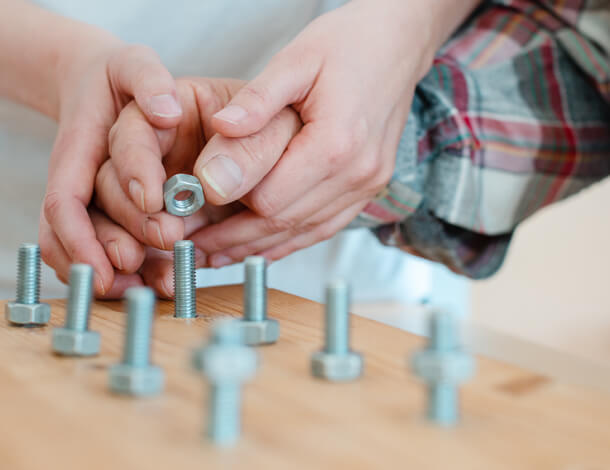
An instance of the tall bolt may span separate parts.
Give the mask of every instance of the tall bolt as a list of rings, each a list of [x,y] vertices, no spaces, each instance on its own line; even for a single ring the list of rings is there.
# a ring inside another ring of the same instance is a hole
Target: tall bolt
[[[267,318],[267,295],[266,272],[267,268],[265,258],[261,256],[250,256],[245,259],[244,266],[245,271],[244,294],[244,315],[238,325],[242,329],[245,344],[252,346],[258,345],[275,343],[279,337],[279,323],[274,319]]]
[[[93,290],[93,268],[86,264],[73,264],[70,269],[68,303],[67,303],[65,324],[63,328],[54,328],[53,333],[53,349],[56,353],[64,355],[91,356],[99,353],[100,343],[100,336],[98,332],[88,330],[91,302]]]
[[[350,297],[348,284],[342,280],[337,280],[328,284],[326,290],[325,345],[323,350],[315,353],[312,357],[311,364],[313,376],[333,381],[346,381],[353,380],[361,376],[363,371],[363,360],[361,355],[350,350],[349,343],[349,315]]]
[[[210,339],[205,346],[195,351],[193,358],[195,368],[206,376],[210,384],[208,402],[208,414],[207,435],[214,443],[225,446],[234,444],[240,435],[241,421],[241,388],[243,382],[250,379],[255,373],[258,359],[256,352],[244,345],[242,331],[235,320],[225,320],[216,321],[213,326]]]
[[[175,317],[182,318],[192,318],[196,317],[196,282],[195,259],[194,243],[189,240],[175,241],[174,248],[174,279],[175,301]]]
[[[18,256],[17,289],[15,302],[8,302],[5,306],[5,314],[8,321],[14,324],[26,326],[37,326],[46,324],[50,318],[50,308],[48,304],[39,302],[40,274],[40,250],[38,244],[24,243],[19,247]]]
[[[152,289],[145,287],[134,287],[127,290],[126,294],[128,315],[124,349],[122,363],[111,366],[109,377],[109,384],[112,391],[123,394],[136,395],[154,395],[160,393],[163,387],[164,377],[162,369],[149,363],[151,337],[155,303],[155,296]]]
[[[447,426],[454,425],[458,420],[458,394],[457,385],[471,377],[474,372],[474,361],[472,357],[460,349],[457,340],[457,326],[455,318],[447,312],[433,312],[429,320],[429,341],[426,349],[418,352],[413,356],[412,366],[416,374],[426,382],[428,394],[427,415],[431,421]]]

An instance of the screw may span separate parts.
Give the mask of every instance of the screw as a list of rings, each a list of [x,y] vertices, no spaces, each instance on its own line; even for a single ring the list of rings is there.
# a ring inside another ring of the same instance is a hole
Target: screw
[[[205,346],[195,351],[193,358],[194,367],[206,376],[210,384],[208,407],[209,416],[207,430],[208,437],[217,444],[225,446],[234,444],[239,437],[241,424],[241,387],[243,382],[249,379],[254,375],[257,365],[257,353],[243,344],[243,330],[238,327],[237,320],[219,320],[213,325],[210,339]]]
[[[323,350],[313,354],[311,364],[313,376],[333,381],[346,381],[353,380],[361,376],[363,371],[363,360],[361,355],[349,349],[349,286],[344,280],[337,280],[328,284],[326,290],[325,345]]]
[[[39,302],[40,272],[40,250],[37,244],[24,243],[20,247],[18,253],[17,289],[15,302],[8,302],[5,306],[5,314],[8,321],[14,324],[26,326],[38,326],[46,324],[50,318],[50,308],[48,304]]]
[[[175,301],[175,317],[180,318],[193,318],[197,316],[196,309],[196,279],[195,262],[194,243],[189,240],[175,241],[174,248],[174,279]]]
[[[457,342],[457,326],[454,316],[446,312],[432,312],[429,321],[429,343],[425,349],[414,354],[412,364],[415,373],[427,383],[428,395],[427,415],[430,420],[446,426],[454,425],[458,419],[458,394],[457,385],[472,376],[474,372],[474,360],[470,355],[461,350]]]
[[[88,331],[88,326],[93,286],[93,268],[86,264],[73,264],[70,269],[68,302],[67,304],[65,324],[63,328],[54,328],[53,333],[53,350],[57,353],[64,355],[88,356],[99,353],[100,343],[100,336],[98,332]]]
[[[123,394],[138,395],[154,395],[160,393],[163,387],[164,378],[162,369],[149,363],[151,335],[155,303],[155,296],[152,289],[145,287],[133,287],[126,291],[128,315],[123,358],[121,363],[113,365],[110,369],[109,384],[112,391]]]
[[[245,271],[244,294],[244,315],[239,324],[243,332],[245,345],[257,345],[275,343],[279,336],[279,323],[274,319],[267,318],[267,296],[266,273],[266,261],[264,257],[260,256],[250,256],[245,259],[244,267]]]

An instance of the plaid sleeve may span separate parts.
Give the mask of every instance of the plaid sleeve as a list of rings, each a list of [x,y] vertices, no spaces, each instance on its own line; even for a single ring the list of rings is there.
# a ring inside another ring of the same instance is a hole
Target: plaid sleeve
[[[410,114],[399,145],[394,175],[386,190],[369,204],[351,226],[370,226],[384,244],[413,248],[426,257],[443,263],[455,271],[473,278],[481,278],[492,275],[501,265],[516,226],[540,208],[566,197],[610,174],[610,67],[604,48],[580,30],[587,1],[575,0],[572,8],[552,9],[552,2],[498,0],[486,2],[439,52],[429,73],[418,85]],[[561,5],[569,5],[571,0],[562,0]],[[599,1],[587,2],[597,8]]]

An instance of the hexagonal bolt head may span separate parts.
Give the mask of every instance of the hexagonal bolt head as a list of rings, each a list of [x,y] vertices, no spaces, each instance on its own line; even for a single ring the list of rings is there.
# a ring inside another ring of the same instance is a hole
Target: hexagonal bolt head
[[[417,351],[413,356],[411,362],[414,373],[429,384],[441,383],[450,384],[457,384],[465,381],[473,376],[475,368],[475,362],[472,356],[459,350],[445,352],[441,352],[430,350]]]
[[[203,373],[208,378],[211,383],[241,383],[253,377],[256,371],[258,364],[258,357],[255,351],[247,347],[238,345],[216,345],[212,344],[195,351],[193,358],[193,365],[195,369]]]
[[[330,354],[324,351],[320,351],[313,354],[311,361],[311,371],[314,376],[328,380],[338,382],[350,381],[356,379],[362,375],[364,365],[362,356],[358,353],[354,352],[350,352],[346,354]]]
[[[277,320],[268,318],[261,321],[238,320],[237,326],[242,330],[243,336],[244,344],[251,346],[274,343],[278,340],[280,328]]]
[[[41,326],[47,324],[50,318],[50,307],[47,303],[27,304],[23,304],[15,302],[8,302],[5,306],[5,316],[10,323],[26,326]]]
[[[205,204],[204,194],[199,180],[194,176],[186,174],[176,174],[170,178],[164,183],[163,187],[165,207],[168,212],[174,215],[185,217],[191,215],[200,209]],[[186,200],[175,200],[176,196],[182,192],[190,192],[191,194]]]
[[[77,331],[65,328],[54,328],[52,336],[52,344],[54,352],[61,355],[74,356],[90,356],[98,354],[100,349],[100,333],[93,331]]]
[[[159,394],[163,390],[164,382],[164,374],[162,369],[158,367],[150,365],[145,367],[136,367],[124,364],[114,364],[109,371],[109,388],[116,393],[137,396],[151,396]]]

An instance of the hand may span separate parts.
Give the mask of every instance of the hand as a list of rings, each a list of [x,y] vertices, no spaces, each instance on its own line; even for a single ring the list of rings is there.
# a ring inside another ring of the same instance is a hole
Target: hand
[[[174,80],[153,51],[147,47],[126,45],[109,34],[97,31],[94,42],[77,45],[65,60],[60,60],[58,64],[59,129],[50,160],[47,189],[41,213],[39,240],[43,260],[55,270],[59,279],[66,283],[70,264],[76,262],[92,264],[95,270],[95,293],[100,296],[108,294],[113,282],[113,268],[106,255],[106,251],[115,252],[113,246],[104,246],[98,239],[87,210],[92,195],[95,178],[99,168],[108,155],[108,133],[122,108],[134,98],[148,122],[160,129],[172,129],[180,122],[182,111],[177,98]],[[148,211],[160,211],[163,197],[158,193],[146,193],[137,180],[130,183],[129,189],[142,208]],[[150,241],[158,235],[146,232],[145,238]],[[93,223],[100,217],[92,213]]]
[[[208,225],[215,224],[237,213],[247,216],[255,215],[239,202],[216,207],[208,203],[194,215],[184,218],[173,216],[165,212],[147,213],[138,204],[139,200],[129,193],[129,180],[138,179],[147,193],[162,194],[162,185],[166,178],[176,173],[192,173],[194,162],[209,153],[228,155],[250,164],[254,169],[264,157],[277,162],[290,140],[302,126],[296,114],[290,107],[283,110],[260,131],[254,135],[238,139],[226,138],[214,133],[211,123],[212,116],[225,105],[244,84],[240,81],[193,78],[177,80],[177,92],[184,111],[180,124],[175,129],[158,130],[153,127],[135,102],[128,104],[121,112],[110,132],[109,147],[111,158],[102,165],[96,179],[95,208],[91,208],[91,218],[101,244],[106,247],[107,255],[116,271],[110,294],[118,298],[127,287],[144,283],[155,288],[160,297],[173,297],[173,265],[171,251],[173,243]],[[207,266],[206,252],[196,249],[196,267]],[[156,236],[148,237],[149,232]]]
[[[227,137],[237,138],[256,133],[289,104],[298,111],[304,126],[291,142],[279,162],[267,157],[254,167],[236,157],[205,149],[194,170],[204,185],[207,200],[215,204],[223,204],[240,199],[254,212],[238,214],[219,224],[207,227],[192,236],[199,246],[210,255],[211,266],[219,267],[242,259],[249,254],[260,253],[269,259],[274,260],[328,238],[347,225],[387,183],[392,174],[398,143],[407,118],[415,85],[428,69],[434,51],[427,2],[382,1],[354,1],[314,21],[291,43],[274,57],[264,71],[237,94],[226,107],[215,115],[212,124],[219,133]]]

